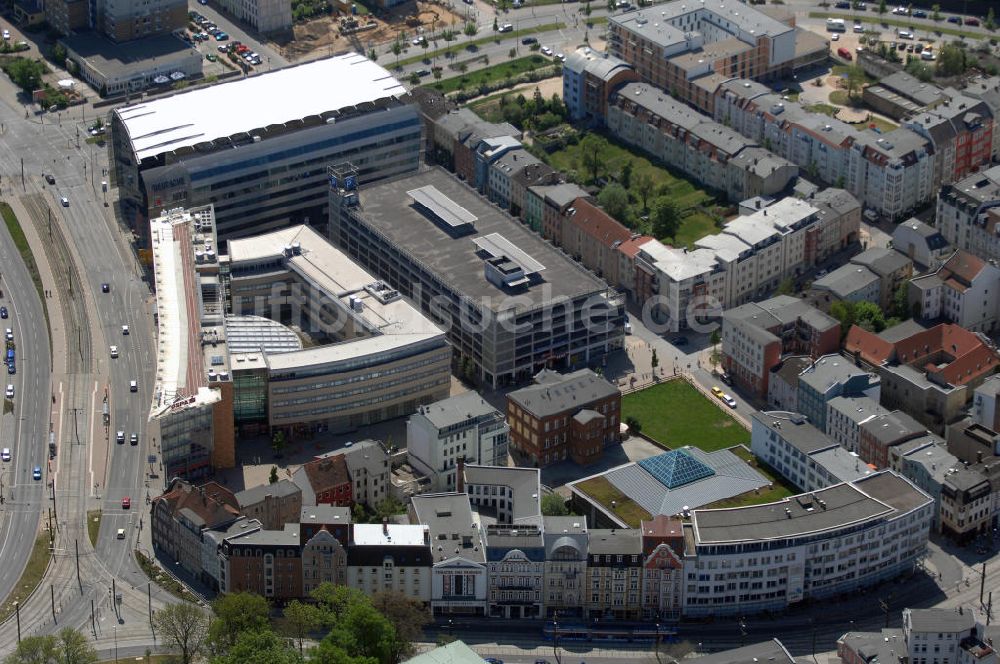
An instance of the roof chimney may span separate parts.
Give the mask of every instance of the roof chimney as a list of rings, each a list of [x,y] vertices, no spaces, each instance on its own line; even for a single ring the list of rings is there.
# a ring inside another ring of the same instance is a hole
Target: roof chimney
[[[465,492],[464,481],[464,472],[465,460],[464,455],[458,458],[456,470],[456,490],[459,494]]]

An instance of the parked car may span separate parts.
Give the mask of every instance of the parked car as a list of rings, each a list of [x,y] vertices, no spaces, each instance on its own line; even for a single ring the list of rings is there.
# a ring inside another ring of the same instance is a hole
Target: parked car
[[[34,480],[41,480],[42,476],[42,472],[40,466],[35,465],[33,468],[32,475]]]
[[[915,10],[912,12],[912,16],[916,18],[927,18],[927,13],[923,10]]]
[[[980,24],[979,20],[975,18],[965,18],[964,20],[964,24],[968,26],[973,26],[978,27]]]
[[[125,529],[123,528],[119,528],[116,532],[116,539],[123,540],[125,539]]]
[[[6,307],[4,306],[0,306],[0,319],[7,319],[8,317],[8,311]]]
[[[102,293],[109,293],[110,289],[110,287],[108,283],[102,283],[101,285],[101,289]]]
[[[15,395],[15,389],[12,384],[8,384],[5,391],[5,397],[8,399],[13,399]]]
[[[529,45],[537,43],[537,38],[531,37],[526,37],[521,40],[522,45]]]
[[[724,394],[721,398],[726,405],[730,407],[735,409],[737,406],[737,402],[728,394]]]
[[[839,41],[840,37],[839,33],[833,33],[831,37],[831,41],[835,41],[833,42]]]
[[[54,176],[50,174],[46,174],[44,177],[48,184],[52,185],[55,184],[55,180]]]
[[[125,435],[124,431],[117,431],[116,434],[116,442],[119,444],[124,444],[125,440]]]
[[[7,462],[11,461],[11,454],[10,449],[5,447],[0,452],[0,461]]]
[[[962,19],[958,16],[950,16],[947,18],[947,22],[960,25],[962,23]]]
[[[540,50],[545,55],[550,56],[554,53],[553,52],[551,48],[547,46],[543,46]]]
[[[724,393],[718,386],[713,386],[711,389],[712,394],[718,398],[723,398],[721,397],[725,394]]]

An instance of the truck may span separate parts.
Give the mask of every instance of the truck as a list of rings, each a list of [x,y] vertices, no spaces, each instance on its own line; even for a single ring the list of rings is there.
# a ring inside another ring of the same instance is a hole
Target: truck
[[[846,32],[846,25],[844,19],[828,18],[826,21],[826,30],[829,32]]]

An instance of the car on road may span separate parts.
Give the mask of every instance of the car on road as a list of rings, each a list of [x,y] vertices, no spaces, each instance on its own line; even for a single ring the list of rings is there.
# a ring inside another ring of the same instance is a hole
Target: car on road
[[[223,53],[227,53],[229,48],[225,45],[220,44],[217,47],[218,52]]]
[[[978,27],[980,24],[979,20],[975,18],[964,18],[964,24],[968,26]]]
[[[724,383],[728,385],[732,385],[732,377],[726,372],[724,371],[719,374],[720,379]]]
[[[131,500],[129,496],[124,496],[121,501],[121,505],[123,509],[130,509],[131,504]]]
[[[423,38],[418,36],[418,37],[414,38],[411,43],[415,46],[419,46],[423,43]]]
[[[69,207],[69,201],[67,197],[63,196],[64,197],[60,197],[60,202],[63,207]]]
[[[911,15],[915,18],[927,18],[927,14],[925,11],[921,10],[914,10]]]
[[[229,35],[227,33],[223,32],[217,32],[214,36],[217,41],[225,41],[229,39]]]
[[[521,40],[522,45],[529,45],[537,43],[537,38],[531,37],[526,37]]]
[[[835,9],[851,9],[851,3],[846,0],[840,0],[835,3]]]
[[[540,49],[543,54],[549,56],[553,55],[553,51],[550,47],[546,46],[544,46]]]
[[[137,381],[131,379],[130,384],[130,392],[137,392]]]
[[[110,287],[108,283],[102,283],[101,285],[101,289],[102,293],[109,293],[110,291]]]
[[[962,23],[962,19],[958,16],[950,16],[947,18],[947,22],[955,24],[960,24]]]
[[[35,465],[33,468],[32,475],[34,480],[40,480],[42,476],[42,472],[40,466]]]
[[[8,361],[7,366],[9,375],[13,375],[16,374],[16,365],[14,361]]]
[[[499,32],[504,33],[508,32],[513,31],[514,27],[511,23],[507,22],[499,26]]]
[[[723,397],[725,393],[717,386],[713,386],[711,389],[712,394],[716,397],[718,398],[722,398]]]
[[[125,539],[125,529],[123,528],[119,528],[116,532],[116,539],[123,540]]]
[[[116,442],[120,444],[124,444],[125,440],[125,435],[124,431],[117,431],[116,436]]]
[[[423,68],[424,69],[419,69],[414,72],[418,77],[425,77],[430,75],[431,71],[427,69]]]
[[[8,317],[8,311],[6,307],[4,306],[0,306],[0,319],[7,319]]]
[[[11,38],[11,34],[8,30],[4,29],[2,33],[3,40],[8,40]]]
[[[730,407],[735,409],[737,406],[737,402],[728,394],[723,394],[721,398],[726,405]]]
[[[14,337],[13,333],[11,328],[6,328],[5,331],[5,337],[6,341],[13,341]]]
[[[484,658],[484,662],[487,664],[503,664],[502,660],[500,660],[496,658]]]
[[[132,432],[130,436],[130,445],[135,446],[139,445],[138,444],[138,437],[137,433]]]
[[[565,62],[566,57],[563,53],[558,53],[554,56],[562,62]]]
[[[55,184],[55,180],[54,176],[50,174],[46,174],[44,177],[48,184],[52,185]]]
[[[110,348],[110,357],[114,359],[119,357],[119,350],[117,345],[111,345]]]
[[[127,324],[121,326],[122,328],[122,334],[125,335],[129,335],[130,333],[129,327]]]
[[[15,389],[12,384],[8,384],[5,391],[5,397],[8,399],[13,399],[15,395]]]
[[[0,452],[0,461],[7,462],[11,461],[11,454],[9,448],[3,448]]]
[[[687,337],[683,336],[678,336],[671,339],[670,341],[673,345],[677,346],[681,346],[686,345],[688,341]]]

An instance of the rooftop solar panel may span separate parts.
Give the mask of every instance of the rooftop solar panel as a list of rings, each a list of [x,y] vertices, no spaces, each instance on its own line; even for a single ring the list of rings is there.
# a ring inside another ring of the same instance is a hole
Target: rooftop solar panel
[[[478,218],[466,209],[456,203],[431,184],[407,191],[407,194],[413,198],[415,202],[426,208],[436,216],[444,223],[453,228],[458,228],[475,222]]]
[[[670,451],[660,455],[641,460],[638,464],[660,482],[669,488],[673,489],[716,474],[713,469],[684,450],[679,449]]]
[[[517,247],[501,234],[497,233],[492,233],[473,240],[477,247],[495,257],[503,256],[518,264],[527,275],[534,274],[545,270],[545,266]]]

